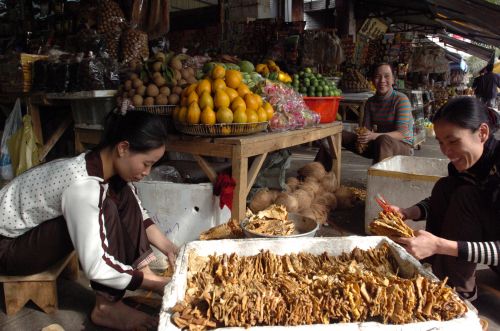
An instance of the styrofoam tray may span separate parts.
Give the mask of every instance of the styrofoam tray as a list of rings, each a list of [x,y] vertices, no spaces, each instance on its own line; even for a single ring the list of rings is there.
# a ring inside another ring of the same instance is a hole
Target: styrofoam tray
[[[276,254],[281,255],[293,253],[306,252],[319,255],[325,252],[336,256],[344,252],[351,252],[354,248],[367,249],[377,247],[384,243],[388,243],[404,277],[409,277],[415,274],[416,272],[433,279],[437,279],[433,274],[424,269],[421,264],[400,246],[385,237],[367,237],[352,236],[348,237],[328,238],[267,239],[224,240],[206,241],[197,241],[191,242],[182,247],[176,262],[176,270],[170,283],[165,288],[160,317],[159,331],[173,330],[181,330],[172,323],[170,310],[176,303],[184,298],[187,282],[188,261],[190,253],[194,252],[200,256],[207,256],[215,254],[224,254],[236,253],[241,256],[249,256],[258,254],[260,250],[269,250]],[[433,321],[396,325],[388,325],[375,322],[323,324],[295,326],[268,326],[252,327],[248,330],[281,330],[285,328],[296,330],[338,330],[342,331],[355,330],[409,330],[413,331],[436,330],[482,330],[479,321],[475,308],[466,301],[469,310],[464,317],[445,322]],[[216,330],[245,330],[245,328],[235,327],[217,328]]]

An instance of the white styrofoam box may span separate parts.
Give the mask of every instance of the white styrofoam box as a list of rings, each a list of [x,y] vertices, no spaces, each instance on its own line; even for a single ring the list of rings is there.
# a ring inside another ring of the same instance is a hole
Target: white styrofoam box
[[[141,181],[134,184],[137,189],[143,207],[148,211],[149,215],[172,242],[179,246],[191,241],[197,240],[201,232],[209,229],[214,226],[227,222],[231,216],[231,211],[226,206],[222,209],[219,208],[219,197],[213,196],[213,187],[211,183],[193,184],[185,184],[157,181]]]
[[[365,232],[369,233],[368,225],[376,217],[381,210],[380,206],[375,202],[375,198],[378,192],[385,198],[388,203],[403,208],[409,207],[430,196],[433,187],[436,181],[443,177],[447,176],[447,165],[450,161],[446,159],[428,158],[409,156],[397,156],[391,157],[373,165],[368,170],[367,193],[365,204]],[[408,224],[415,230],[425,228],[425,221],[418,222],[408,221]]]
[[[189,255],[195,253],[199,256],[207,256],[215,254],[228,254],[235,253],[241,256],[249,256],[256,255],[262,250],[269,250],[275,254],[280,255],[295,253],[306,252],[318,255],[325,252],[335,256],[345,252],[350,252],[356,247],[364,250],[377,247],[384,243],[388,244],[399,266],[399,270],[404,277],[410,277],[417,273],[436,280],[435,276],[424,268],[415,258],[410,255],[401,247],[386,237],[374,236],[367,237],[351,236],[349,237],[315,238],[277,239],[263,239],[196,241],[189,243],[182,247],[177,258],[175,272],[171,282],[165,288],[160,315],[159,331],[181,330],[171,322],[171,309],[176,303],[184,298],[187,285]],[[283,330],[287,329],[296,330],[332,330],[339,331],[362,330],[369,331],[373,330],[396,331],[404,330],[411,331],[437,330],[447,330],[451,331],[460,330],[481,330],[477,310],[469,303],[465,301],[469,310],[463,317],[444,322],[436,321],[430,321],[398,325],[391,325],[374,322],[354,323],[321,324],[297,326],[270,326],[250,327],[248,330]],[[216,328],[225,331],[247,330],[239,327]]]

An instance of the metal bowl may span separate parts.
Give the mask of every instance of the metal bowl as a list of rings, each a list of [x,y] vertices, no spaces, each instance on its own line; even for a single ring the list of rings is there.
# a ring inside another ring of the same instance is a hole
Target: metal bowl
[[[310,218],[297,214],[293,213],[288,213],[288,219],[293,222],[295,226],[295,230],[293,234],[286,236],[269,235],[252,232],[252,231],[245,228],[248,222],[248,218],[245,218],[240,224],[241,227],[246,237],[251,238],[287,238],[310,237],[314,237],[316,233],[319,228],[319,224],[314,220]]]

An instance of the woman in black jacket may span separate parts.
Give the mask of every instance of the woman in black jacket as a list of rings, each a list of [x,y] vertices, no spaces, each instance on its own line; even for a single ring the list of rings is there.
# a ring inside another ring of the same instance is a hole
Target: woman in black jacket
[[[426,230],[416,231],[415,238],[394,238],[397,242],[404,246],[409,253],[419,259],[426,259],[431,263],[434,274],[442,279],[448,276],[449,282],[466,299],[473,300],[477,297],[475,279],[476,263],[487,264],[500,275],[500,142],[493,136],[498,124],[497,114],[493,110],[487,108],[475,98],[467,97],[459,97],[452,100],[437,112],[433,118],[434,128],[441,150],[450,160],[448,167],[449,175],[439,180],[434,187],[431,196],[411,207],[405,209],[392,206],[406,219],[427,220]]]

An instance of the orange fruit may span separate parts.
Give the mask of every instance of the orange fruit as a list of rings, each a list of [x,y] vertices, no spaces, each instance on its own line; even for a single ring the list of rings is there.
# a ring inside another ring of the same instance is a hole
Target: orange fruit
[[[234,89],[229,87],[226,87],[224,90],[228,95],[230,98],[231,103],[235,98],[239,96],[238,92]]]
[[[187,118],[187,114],[188,108],[184,106],[183,105],[180,109],[178,116],[178,121],[182,123],[188,123],[186,122]]]
[[[237,110],[238,108],[242,108],[245,110],[247,109],[246,104],[244,100],[240,97],[238,95],[231,103],[231,109],[233,112]]]
[[[194,102],[196,102],[197,103],[199,99],[198,94],[194,91],[192,91],[188,96],[187,102],[189,106],[190,105]]]
[[[254,98],[256,99],[259,106],[260,107],[264,106],[263,105],[263,100],[261,96],[257,94],[254,94]]]
[[[191,92],[195,91],[198,85],[197,83],[192,83],[194,84],[191,84],[183,90],[182,94],[183,98],[184,96],[187,97]]]
[[[246,104],[247,110],[252,110],[256,111],[259,107],[258,102],[258,100],[253,93],[249,93],[245,95],[244,99]]]
[[[201,109],[203,109],[208,106],[209,108],[213,109],[214,107],[214,102],[212,97],[209,92],[205,91],[200,97],[198,102]]]
[[[224,89],[226,88],[226,84],[223,79],[218,78],[220,79],[214,79],[216,80],[212,81],[212,92],[214,92],[214,93],[219,89]]]
[[[213,69],[212,68],[211,78],[215,80],[216,79],[220,78],[224,78],[225,76],[226,70],[220,65],[215,65]]]
[[[244,97],[246,94],[251,93],[251,92],[247,85],[243,84],[241,84],[237,89],[238,93],[240,97]]]
[[[216,91],[214,99],[214,105],[216,109],[224,107],[226,108],[229,107],[230,103],[230,99],[226,92],[224,90],[220,89]]]
[[[265,102],[263,106],[263,107],[267,114],[267,119],[270,120],[271,120],[274,114],[274,110],[272,106],[269,102]]]
[[[216,113],[216,119],[218,123],[232,123],[233,121],[233,113],[229,108],[225,107],[221,107]]]
[[[229,87],[236,89],[239,87],[242,82],[242,75],[240,71],[234,70],[227,70],[225,74],[225,78],[226,84]]]
[[[186,108],[189,104],[188,103],[188,98],[187,96],[183,96],[181,99],[181,103],[180,101],[181,106],[186,106]]]
[[[196,88],[196,93],[200,96],[205,92],[211,93],[211,83],[209,79],[202,79],[198,84]]]
[[[264,108],[260,107],[259,107],[257,111],[258,118],[258,122],[266,122],[268,121],[267,117],[267,113]]]
[[[195,102],[194,102],[190,104],[188,108],[186,118],[186,122],[189,124],[198,124],[200,120],[201,111],[197,103]]]
[[[233,122],[236,123],[246,123],[247,121],[247,115],[244,109],[242,108],[240,108],[234,112],[233,115]]]
[[[216,122],[216,114],[213,109],[209,107],[205,107],[201,113],[200,119],[202,124],[211,125],[215,124]]]
[[[254,110],[248,110],[246,111],[247,117],[247,122],[250,123],[254,123],[259,122],[259,119],[256,111]]]

